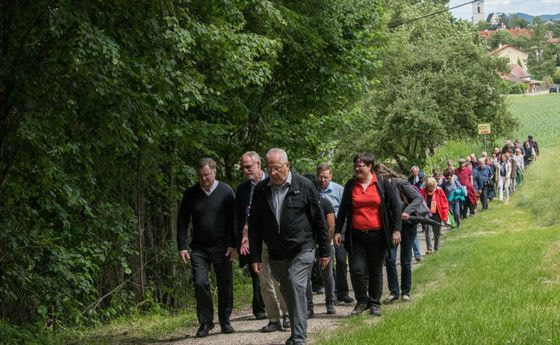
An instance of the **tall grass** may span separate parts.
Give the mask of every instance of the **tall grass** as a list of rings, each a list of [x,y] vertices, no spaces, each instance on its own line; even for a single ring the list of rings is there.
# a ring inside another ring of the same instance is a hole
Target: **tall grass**
[[[534,96],[508,96],[507,100],[508,108],[512,114],[519,122],[520,126],[513,138],[525,139],[529,134],[533,135],[541,147],[546,147],[555,146],[560,143],[560,94],[549,94]]]
[[[539,158],[532,164],[526,170],[524,178],[526,182],[523,186],[521,194],[518,200],[518,205],[528,210],[535,215],[536,220],[541,224],[546,225],[551,225],[558,224],[560,215],[559,209],[560,201],[560,189],[558,183],[558,163],[557,158],[560,154],[560,147],[543,150]]]

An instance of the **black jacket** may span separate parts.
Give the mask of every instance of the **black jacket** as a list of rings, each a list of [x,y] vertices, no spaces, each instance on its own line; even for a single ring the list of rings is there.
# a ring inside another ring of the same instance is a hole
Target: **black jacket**
[[[267,178],[256,185],[253,194],[249,219],[249,236],[251,255],[251,262],[261,262],[262,240],[267,244],[270,257],[274,259],[291,259],[303,250],[315,248],[315,241],[319,246],[318,251],[320,257],[328,257],[330,253],[326,223],[320,204],[319,197],[316,187],[307,179],[292,172],[292,181],[283,203],[279,227],[274,214],[271,186],[268,186],[269,178]]]
[[[397,230],[401,232],[402,224],[402,218],[401,205],[396,187],[385,178],[378,174],[375,184],[381,200],[381,208],[383,228],[388,246],[388,248],[392,248],[392,233]],[[352,253],[352,213],[353,209],[352,202],[352,191],[356,179],[352,178],[347,182],[345,186],[336,221],[335,233],[343,233],[344,248],[350,253]],[[344,222],[348,222],[347,231],[343,232]]]
[[[395,186],[399,194],[399,198],[401,202],[402,208],[402,212],[405,212],[410,215],[419,216],[423,217],[423,216],[427,215],[428,211],[427,207],[425,206],[423,197],[419,191],[408,181],[400,178],[393,178],[392,182]]]
[[[239,185],[236,192],[235,204],[234,225],[235,244],[238,251],[240,250],[243,228],[247,220],[247,212],[250,205],[251,199],[251,194],[253,190],[252,181],[250,180],[246,180]],[[248,261],[247,255],[243,255],[239,254],[239,260],[240,266],[243,267]]]

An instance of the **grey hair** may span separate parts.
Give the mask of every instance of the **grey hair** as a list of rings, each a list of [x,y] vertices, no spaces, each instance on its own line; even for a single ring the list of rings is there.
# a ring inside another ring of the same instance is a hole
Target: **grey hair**
[[[197,165],[197,170],[199,170],[205,167],[205,166],[209,166],[210,169],[215,170],[216,168],[216,163],[213,159],[208,157],[205,157],[200,159]]]
[[[275,154],[279,155],[281,163],[288,163],[288,157],[286,151],[280,148],[273,148],[269,150],[266,155],[267,158],[272,155],[276,155]]]
[[[241,157],[241,158],[245,157],[249,157],[254,161],[259,161],[259,163],[261,159],[257,152],[253,151],[246,151]]]

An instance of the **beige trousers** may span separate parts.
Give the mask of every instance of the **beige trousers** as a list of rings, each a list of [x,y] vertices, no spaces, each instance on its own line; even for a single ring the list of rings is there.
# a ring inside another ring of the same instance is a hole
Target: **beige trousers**
[[[263,241],[262,252],[262,271],[259,275],[260,289],[261,295],[263,299],[268,319],[272,322],[276,322],[280,321],[280,316],[287,315],[288,311],[286,304],[280,292],[280,285],[273,277],[270,269],[268,249],[265,243]]]

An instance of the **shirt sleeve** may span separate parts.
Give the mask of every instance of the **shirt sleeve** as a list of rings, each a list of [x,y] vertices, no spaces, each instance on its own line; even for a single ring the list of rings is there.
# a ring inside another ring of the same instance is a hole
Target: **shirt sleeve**
[[[179,251],[186,250],[187,246],[186,242],[188,237],[188,228],[190,223],[191,215],[191,211],[189,199],[189,195],[188,190],[184,193],[181,203],[178,216],[177,227],[177,243]]]

